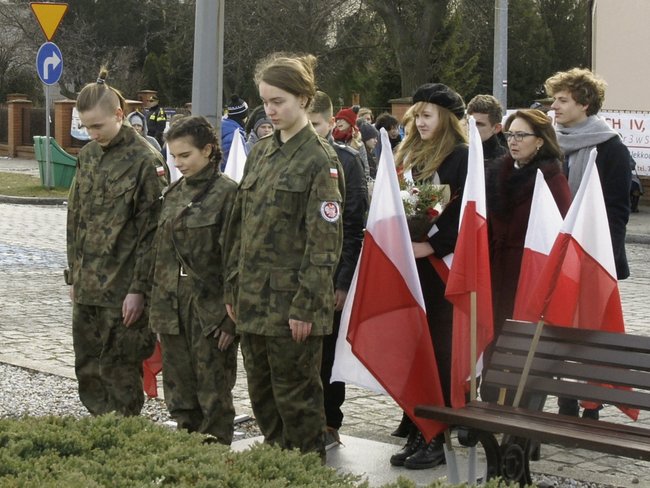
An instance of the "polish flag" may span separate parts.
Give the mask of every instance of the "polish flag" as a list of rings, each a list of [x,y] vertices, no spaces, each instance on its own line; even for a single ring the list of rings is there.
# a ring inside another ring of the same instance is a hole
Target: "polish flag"
[[[448,279],[445,296],[454,305],[453,320],[451,396],[452,407],[459,408],[465,405],[465,394],[467,390],[467,382],[471,375],[472,361],[476,361],[493,338],[493,318],[487,223],[486,218],[485,183],[482,143],[474,118],[469,118],[469,148],[468,171],[463,196],[458,237]],[[476,338],[471,338],[471,296],[476,293]],[[470,343],[475,340],[477,353],[475,358],[471,357]]]
[[[541,272],[547,260],[557,236],[562,226],[563,219],[551,192],[545,180],[542,172],[538,168],[527,229],[513,314],[513,319],[524,321],[535,322],[539,320],[539,316],[532,315],[526,311],[526,306],[535,287]]]
[[[160,342],[156,341],[155,347],[154,351],[150,357],[143,361],[143,388],[148,397],[153,398],[158,397],[157,376],[162,370],[162,352]]]
[[[358,371],[359,362],[380,386],[379,390],[385,390],[402,408],[416,424],[428,441],[446,428],[446,424],[416,417],[413,410],[418,404],[444,405],[435,356],[428,326],[424,303],[400,192],[393,156],[391,150],[382,150],[373,194],[381,198],[372,198],[362,251],[344,309],[335,355],[332,380],[355,383],[360,374],[363,379],[365,373]],[[381,129],[382,148],[391,148],[387,133]]]
[[[226,164],[224,168],[224,173],[238,183],[240,182],[243,176],[247,155],[243,138],[238,130],[233,136],[232,143]]]
[[[624,332],[624,324],[608,221],[598,172],[595,162],[597,152],[593,149],[584,176],[544,267],[531,294],[526,311],[537,320],[541,318],[547,323],[554,325],[590,329],[598,329],[613,332]]]

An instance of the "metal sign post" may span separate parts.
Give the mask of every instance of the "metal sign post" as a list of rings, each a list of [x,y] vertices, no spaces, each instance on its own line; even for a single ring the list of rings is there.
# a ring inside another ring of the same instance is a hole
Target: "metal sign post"
[[[68,8],[67,3],[47,2],[31,2],[30,6],[48,42],[42,44],[38,51],[36,59],[36,65],[38,76],[44,84],[45,97],[46,129],[45,167],[44,184],[48,189],[52,189],[54,185],[53,170],[51,159],[50,130],[50,85],[56,84],[60,80],[63,69],[63,61],[61,52],[57,45],[50,42]]]
[[[45,92],[46,132],[46,163],[44,183],[47,188],[51,189],[54,185],[52,172],[50,138],[50,86],[58,82],[61,76],[63,69],[63,61],[61,52],[56,44],[49,42],[45,42],[39,49],[36,60],[36,66],[39,77],[44,84]]]

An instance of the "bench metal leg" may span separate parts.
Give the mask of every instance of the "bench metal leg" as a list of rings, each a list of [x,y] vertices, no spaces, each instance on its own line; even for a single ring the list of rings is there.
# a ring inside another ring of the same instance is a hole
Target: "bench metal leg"
[[[485,453],[487,468],[486,474],[487,480],[501,476],[502,461],[501,456],[501,449],[494,434],[486,431],[471,429],[464,427],[458,427],[457,431],[459,443],[464,446],[469,447],[474,447],[480,443]]]
[[[518,482],[520,486],[530,485],[532,482],[529,463],[531,444],[530,440],[528,439],[505,436],[500,449],[501,455],[501,475],[504,480]]]

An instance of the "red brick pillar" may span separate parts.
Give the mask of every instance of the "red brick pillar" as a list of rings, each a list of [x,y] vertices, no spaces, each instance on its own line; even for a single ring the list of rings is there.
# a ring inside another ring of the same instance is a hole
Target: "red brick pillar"
[[[24,145],[32,145],[34,141],[25,141],[23,134],[23,118],[27,117],[27,122],[29,122],[29,111],[32,107],[32,101],[25,99],[11,99],[7,101],[8,111],[8,153],[9,157],[15,157],[17,154],[17,147]]]
[[[68,150],[72,145],[71,127],[72,117],[72,112],[76,102],[75,100],[63,99],[54,102],[55,120],[55,126],[54,137],[57,142],[64,150]]]

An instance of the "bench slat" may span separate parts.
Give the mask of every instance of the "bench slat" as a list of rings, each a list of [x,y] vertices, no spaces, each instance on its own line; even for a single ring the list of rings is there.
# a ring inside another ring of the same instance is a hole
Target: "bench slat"
[[[650,373],[638,371],[632,371],[619,367],[569,362],[560,362],[552,359],[535,357],[531,367],[532,374],[539,376],[561,377],[587,381],[597,381],[613,385],[628,386],[633,386],[639,389],[650,389]],[[490,360],[490,369],[507,370],[520,373],[526,360],[525,356],[514,355],[495,350]]]
[[[566,422],[571,417],[565,417],[554,414],[502,407],[496,411],[481,407],[481,402],[476,402],[460,409],[452,409],[447,407],[417,406],[414,413],[418,416],[437,420],[454,425],[460,425],[493,432],[529,438],[543,442],[557,443],[570,447],[591,449],[611,454],[625,456],[643,460],[650,460],[650,438],[647,434],[643,435],[622,432],[615,436],[611,435],[617,424],[612,424],[612,429],[602,429],[605,422],[574,419],[574,422]]]
[[[639,352],[638,350],[626,349],[616,349],[611,347],[597,346],[585,343],[576,344],[550,341],[541,338],[537,348],[535,356],[564,360],[569,359],[589,364],[608,365],[616,365],[620,367],[644,371],[650,371],[650,351]],[[522,336],[499,336],[495,350],[500,351],[527,354],[530,346],[530,339]]]
[[[650,395],[643,392],[609,388],[598,385],[566,381],[536,376],[532,373],[526,382],[525,391],[543,393],[553,396],[572,398],[580,400],[590,400],[613,405],[624,405],[645,410],[650,410]],[[515,389],[519,381],[520,373],[489,370],[485,374],[486,383],[508,388]]]
[[[556,341],[572,342],[578,344],[583,344],[587,342],[594,345],[600,345],[612,348],[619,348],[650,352],[650,337],[582,329],[544,325],[541,338],[549,338]],[[523,335],[532,337],[535,331],[536,324],[531,323],[508,320],[503,324],[501,335],[507,336],[512,334]]]

